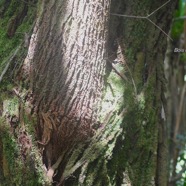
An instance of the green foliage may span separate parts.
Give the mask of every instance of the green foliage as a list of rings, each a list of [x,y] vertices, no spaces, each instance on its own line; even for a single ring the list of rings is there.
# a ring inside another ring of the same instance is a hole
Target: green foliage
[[[183,32],[184,28],[184,19],[178,19],[181,17],[185,15],[186,15],[186,5],[185,0],[179,0],[179,6],[178,8],[175,12],[174,19],[176,20],[174,20],[172,25],[171,34],[174,39],[178,39]]]
[[[186,65],[186,53],[181,53],[180,56],[180,61],[181,63],[185,63]]]
[[[185,166],[186,158],[186,149],[183,149],[180,153],[179,158],[178,156],[178,161],[176,169],[177,173],[179,174]],[[176,182],[177,186],[185,186],[186,182],[186,173],[185,170],[182,174],[182,175],[181,179]]]
[[[178,39],[183,31],[184,27],[184,20],[180,20],[182,19],[175,21],[172,26],[172,29],[171,34],[174,39]]]
[[[177,144],[176,148],[180,150],[177,162],[176,168],[176,172],[179,174],[185,166],[186,158],[186,138],[185,134],[178,134],[176,138],[177,138]],[[182,177],[176,182],[177,186],[182,186],[186,184],[186,173],[185,171],[182,173]]]

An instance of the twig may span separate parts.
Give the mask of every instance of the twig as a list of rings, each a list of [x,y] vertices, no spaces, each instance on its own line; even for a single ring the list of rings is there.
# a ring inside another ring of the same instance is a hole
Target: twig
[[[142,19],[146,19],[148,17],[144,16],[139,16],[129,15],[125,15],[121,14],[111,13],[111,15],[113,15],[122,17],[133,18]]]
[[[157,12],[159,10],[169,3],[171,0],[168,0],[168,1],[159,7],[148,15],[146,16],[142,16],[128,15],[113,13],[111,13],[111,15],[123,17],[132,18],[141,19],[145,19],[149,21],[151,23],[156,27],[165,35],[172,41],[174,40],[162,29],[149,18],[151,16]],[[185,17],[184,19],[186,19]]]
[[[156,24],[150,19],[149,18],[145,18],[150,22],[156,27],[163,33],[165,34],[163,35],[165,35],[172,41],[174,40],[163,30]]]
[[[147,18],[154,14],[155,13],[166,5],[171,1],[169,0],[166,2],[161,6],[148,15],[146,16]]]
[[[119,71],[111,64],[113,69],[117,75],[121,77],[122,80],[123,78],[123,80],[128,82],[128,81],[127,77],[123,74],[122,76],[120,73],[121,72],[117,72]]]

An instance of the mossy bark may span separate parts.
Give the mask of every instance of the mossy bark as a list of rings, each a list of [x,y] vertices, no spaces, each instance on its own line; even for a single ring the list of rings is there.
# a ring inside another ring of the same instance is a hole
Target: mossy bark
[[[0,72],[0,186],[15,185],[46,185],[47,181],[44,177],[43,166],[41,162],[41,157],[38,150],[35,148],[34,141],[33,123],[30,116],[26,117],[26,111],[28,108],[25,104],[25,92],[21,82],[19,72],[23,63],[24,58],[26,57],[27,49],[26,40],[25,36],[31,34],[34,21],[36,18],[36,8],[37,6],[36,1],[24,1],[10,0],[6,1],[2,0],[0,3]]]
[[[32,140],[33,144],[31,150],[36,148],[35,153],[41,152],[46,174],[50,179],[50,184],[45,180],[37,183],[45,185],[49,184],[71,186],[99,186],[103,185],[114,186],[124,185],[145,186],[153,185],[166,186],[166,140],[164,136],[166,129],[160,112],[166,107],[163,100],[164,86],[164,74],[162,68],[166,46],[166,37],[163,33],[147,20],[116,17],[112,13],[135,15],[146,15],[163,4],[159,2],[147,1],[124,2],[119,0],[115,1],[100,0],[96,2],[92,2],[80,0],[65,1],[50,1],[39,1],[38,16],[31,38],[27,56],[25,60],[20,75],[16,77],[23,82],[20,86],[25,86],[27,93],[23,94],[23,89],[13,89],[17,97],[21,100],[19,110],[20,129],[27,127],[25,138],[29,138],[29,132],[33,130],[37,137]],[[152,20],[167,32],[171,21],[171,11],[167,12],[163,7],[156,16],[152,16]],[[33,162],[40,167],[39,172],[44,171],[39,160],[35,162],[34,158],[26,155]],[[176,2],[167,5],[173,11]],[[25,171],[28,171],[34,167],[28,167]]]
[[[165,54],[167,37],[149,21],[144,19],[130,19],[125,18],[123,21],[123,32],[122,43],[125,43],[125,55],[134,80],[137,94],[136,96],[138,100],[143,102],[143,107],[138,110],[135,106],[128,120],[126,136],[126,140],[129,145],[125,145],[125,151],[129,152],[128,155],[130,158],[129,163],[131,172],[131,176],[134,185],[167,185],[167,135],[165,119],[163,115],[166,111],[166,105],[164,96],[165,88],[165,81],[163,69],[163,62]],[[140,2],[129,2],[125,4],[125,14],[130,15],[135,15],[146,16],[152,12],[163,3],[161,2],[140,1]],[[162,28],[167,34],[169,31],[171,19],[171,15],[176,3],[175,1],[173,4],[167,4],[167,6],[161,9],[150,17],[153,22]],[[131,120],[132,115],[136,116],[135,119]],[[165,11],[169,7],[170,12]],[[134,152],[138,154],[136,156]]]

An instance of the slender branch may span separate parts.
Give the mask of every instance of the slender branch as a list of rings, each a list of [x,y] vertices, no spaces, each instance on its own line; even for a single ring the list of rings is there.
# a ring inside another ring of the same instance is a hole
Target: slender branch
[[[115,65],[111,64],[113,69],[117,75],[121,77],[122,80],[123,78],[123,80],[128,82],[128,81],[127,77],[123,74],[122,76],[114,66]]]
[[[174,40],[162,29],[150,19],[148,18],[157,12],[159,10],[169,3],[171,0],[168,0],[168,1],[159,7],[148,15],[146,16],[142,16],[128,15],[113,13],[111,13],[111,15],[123,17],[129,18],[144,19],[148,20],[150,22],[156,27],[165,35],[172,41]],[[185,17],[184,19],[186,19]]]
[[[125,15],[121,14],[111,13],[111,15],[113,15],[122,17],[133,18],[142,19],[146,19],[148,17],[144,16],[139,16],[129,15]]]
[[[158,8],[148,15],[145,17],[147,18],[154,14],[155,13],[166,5],[171,1],[169,0],[168,1]]]
[[[174,40],[162,29],[151,20],[152,19],[146,18],[149,22],[150,22],[156,27],[163,33],[165,34],[163,35],[165,35],[172,41]]]

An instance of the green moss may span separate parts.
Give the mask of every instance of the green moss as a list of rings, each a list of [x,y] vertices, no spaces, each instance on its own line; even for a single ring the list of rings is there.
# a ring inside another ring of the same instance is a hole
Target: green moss
[[[123,98],[123,94],[125,86],[124,80],[112,69],[112,70],[108,76],[107,79],[106,86],[104,91],[104,95],[102,99],[100,114],[99,116],[100,122],[103,122],[109,113],[112,112],[112,116],[114,116],[115,111],[117,112],[122,106],[124,103]],[[114,66],[121,75],[126,71],[122,65],[118,64]]]
[[[17,130],[15,130],[13,135],[12,129],[11,129],[9,124],[5,119],[1,117],[0,124],[0,135],[3,145],[3,154],[5,157],[8,163],[8,169],[9,175],[6,175],[3,185],[7,185],[6,184],[10,185],[14,184],[18,186],[25,185],[36,186],[34,185],[41,186],[47,184],[45,185],[50,185],[49,182],[45,176],[44,171],[42,166],[43,166],[40,154],[36,145],[34,133],[34,120],[35,119],[29,120],[25,113],[24,117],[24,121],[25,125],[23,129],[23,126],[18,125]],[[26,159],[23,158],[22,151],[22,145],[20,145],[19,141],[19,137],[21,129],[30,135],[26,136],[31,140],[32,146],[30,150],[29,154],[27,154]],[[4,104],[4,108],[8,114],[8,115],[15,114],[15,111],[17,107],[15,103],[17,104],[17,98],[14,98],[5,102],[8,104]]]
[[[15,57],[10,68],[11,69],[6,75],[1,83],[0,96],[0,110],[3,111],[3,117],[11,116],[16,115],[20,119],[21,116],[23,119],[22,124],[19,123],[15,130],[11,128],[10,123],[3,118],[1,118],[0,125],[0,137],[3,143],[3,154],[6,158],[8,164],[9,174],[5,178],[2,185],[14,185],[19,186],[24,185],[35,186],[46,185],[50,185],[47,179],[45,178],[42,165],[42,160],[36,144],[34,124],[36,123],[34,118],[28,118],[23,108],[23,113],[20,113],[20,109],[22,103],[21,107],[28,106],[19,101],[19,98],[15,96],[13,89],[15,87],[14,82],[11,81],[13,71],[11,70],[19,67],[26,54],[26,50],[22,45],[21,49]],[[32,6],[27,6],[23,1],[11,0],[9,4],[5,1],[1,1],[0,18],[1,16],[0,23],[0,75],[5,67],[9,59],[14,52],[16,47],[23,42],[25,32],[30,33],[33,26],[36,14],[36,7]],[[24,129],[32,143],[32,147],[25,160],[23,157],[22,154],[22,148],[19,142],[20,131]],[[18,25],[11,25],[17,17],[19,15],[21,20],[18,20]],[[11,27],[16,26],[11,36],[10,37],[9,32]],[[23,12],[24,16],[20,16]]]
[[[3,15],[2,14],[2,19],[0,19],[0,73],[2,72],[6,65],[7,61],[11,55],[17,47],[22,41],[24,37],[24,33],[26,32],[30,32],[31,27],[32,28],[34,17],[35,19],[36,8],[31,6],[27,8],[27,7],[23,1],[12,0],[8,6],[7,6]],[[13,23],[13,22],[17,15],[21,17],[19,18],[24,20],[20,21],[19,21],[18,25],[10,25],[15,23]],[[15,30],[12,36],[10,38],[8,35],[8,28],[12,29],[15,26]],[[24,18],[20,13],[24,11],[25,11],[24,16]],[[2,2],[3,4],[6,2]]]
[[[161,59],[156,57],[162,54],[155,54],[153,50],[157,40],[155,34],[159,33],[155,31],[155,27],[146,20],[125,18],[123,21],[124,33],[125,51],[125,55],[129,69],[131,73],[128,72],[130,81],[125,87],[124,94],[125,105],[127,108],[127,112],[124,117],[123,124],[125,134],[121,134],[120,140],[124,143],[118,153],[114,153],[114,160],[112,165],[118,160],[118,166],[121,170],[129,172],[128,173],[133,186],[151,186],[152,178],[155,175],[158,132],[158,114],[159,105],[156,98],[159,97],[159,92],[157,95],[157,70],[156,72],[157,64],[161,67],[160,61]],[[144,0],[137,3],[131,2],[127,3],[130,8],[126,8],[128,14],[133,15],[146,16],[159,6],[159,3],[155,3],[153,8],[151,2]],[[153,15],[150,19],[155,20],[157,16]],[[120,183],[122,182],[122,174],[121,176]],[[135,93],[135,86],[137,91]],[[124,156],[120,156],[121,153]],[[124,165],[122,166],[123,161]]]
[[[132,95],[128,106],[128,111],[124,119],[124,126],[126,133],[123,148],[124,160],[121,161],[127,162],[126,165],[126,168],[129,172],[130,178],[133,184],[137,186],[146,186],[150,185],[153,174],[154,176],[155,166],[155,162],[157,145],[157,141],[158,137],[157,130],[158,130],[156,124],[158,120],[158,116],[156,114],[156,110],[153,106],[155,100],[154,89],[154,79],[152,74],[152,78],[150,78],[148,83],[143,91],[137,97],[137,99]],[[125,92],[129,91],[126,88]],[[128,92],[127,96],[131,95]]]
[[[10,136],[10,134],[5,132],[3,135],[2,141],[3,143],[3,148],[4,156],[5,154],[7,161],[8,159],[8,163],[10,166],[10,168],[14,167],[14,158],[17,154],[18,156],[18,148],[16,144],[16,140]]]

